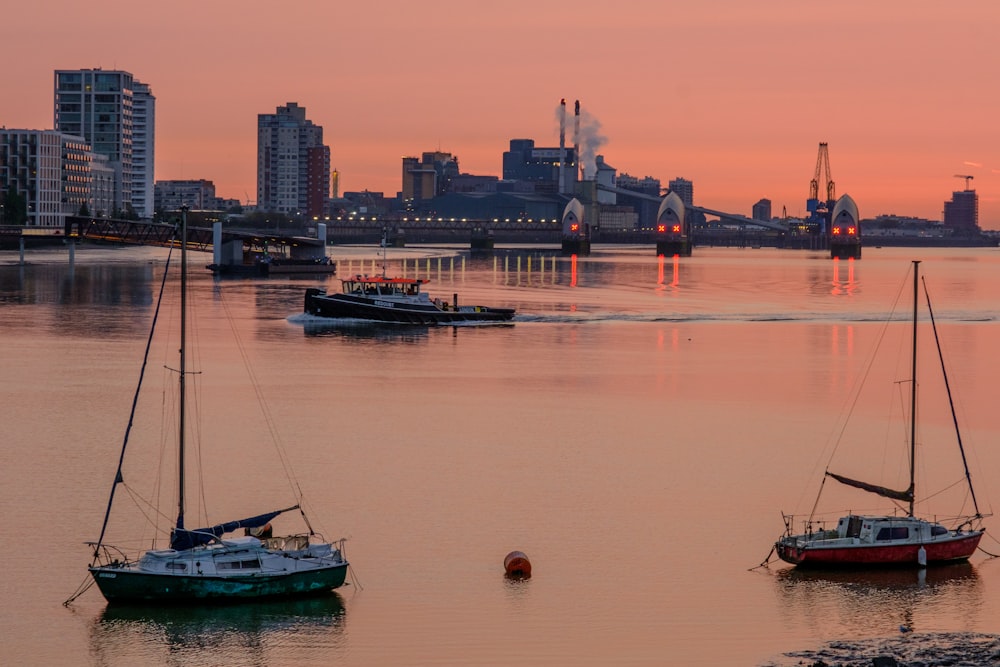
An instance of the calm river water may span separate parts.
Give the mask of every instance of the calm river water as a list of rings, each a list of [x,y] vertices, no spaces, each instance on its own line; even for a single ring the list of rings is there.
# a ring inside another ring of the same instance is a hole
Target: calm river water
[[[302,316],[305,287],[340,284],[336,277],[217,280],[202,268],[211,258],[197,254],[192,263],[200,378],[205,501],[212,519],[224,520],[289,504],[289,486],[266,433],[274,426],[318,529],[329,538],[346,537],[352,582],[329,598],[214,608],[109,608],[95,588],[63,607],[87,575],[88,541],[98,537],[167,251],[83,247],[71,267],[65,249],[30,252],[21,267],[16,252],[0,254],[0,415],[4,429],[0,477],[7,564],[0,582],[0,663],[16,665],[790,665],[837,642],[857,642],[859,654],[906,642],[947,652],[963,641],[991,643],[1000,629],[1000,563],[979,552],[968,566],[926,572],[803,576],[776,562],[756,571],[783,528],[781,511],[809,512],[835,431],[901,285],[905,296],[910,259],[919,259],[933,298],[980,505],[986,513],[1000,500],[1000,419],[995,388],[1000,369],[1000,249],[867,249],[861,261],[835,261],[807,251],[697,248],[690,259],[657,258],[649,247],[597,248],[590,257],[563,258],[555,250],[503,249],[490,258],[472,260],[461,249],[414,247],[389,251],[389,272],[429,278],[432,297],[518,308],[514,325],[380,330]],[[853,409],[868,430],[854,472],[891,470],[881,403],[872,400]],[[933,468],[954,457],[948,414],[927,409],[920,444]],[[380,271],[375,247],[335,248],[339,275]],[[513,549],[527,553],[535,571],[531,580],[504,579],[503,557]],[[161,408],[154,399],[152,424],[138,422],[132,440],[154,440]],[[264,423],[242,359],[248,358],[272,420]],[[155,385],[173,358],[155,351],[148,371]],[[870,499],[853,496],[834,509],[867,509]],[[139,477],[157,464],[140,461],[126,471]],[[1000,545],[988,532],[981,547],[996,554]],[[177,323],[167,306],[161,323]]]

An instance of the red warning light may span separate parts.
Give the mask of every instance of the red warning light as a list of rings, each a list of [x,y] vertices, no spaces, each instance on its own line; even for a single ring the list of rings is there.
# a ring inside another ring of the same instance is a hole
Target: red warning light
[[[678,224],[674,224],[672,227],[672,232],[676,234],[681,232],[681,226]]]
[[[662,224],[658,224],[657,228],[657,232],[660,233],[664,233],[666,230],[666,225],[661,223]]]
[[[840,235],[841,233],[841,228],[839,227],[833,227],[831,231],[832,235]]]
[[[570,227],[570,231],[575,233],[579,231],[579,224],[577,223],[573,223]]]
[[[856,228],[854,227],[848,227],[847,233],[852,236],[856,234]]]

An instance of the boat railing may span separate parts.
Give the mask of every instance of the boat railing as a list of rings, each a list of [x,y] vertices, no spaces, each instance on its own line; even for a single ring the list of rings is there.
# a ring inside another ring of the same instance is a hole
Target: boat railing
[[[837,535],[837,529],[830,530],[826,528],[827,520],[811,516],[807,518],[803,518],[795,515],[782,513],[785,529],[785,535],[790,536],[801,534],[812,536],[828,532]],[[802,527],[800,532],[796,533],[794,526],[797,518],[801,521]]]
[[[309,545],[309,536],[306,534],[295,534],[297,535],[281,536],[265,538],[261,540],[265,548],[269,550],[284,551],[301,551],[307,549]]]
[[[85,544],[95,549],[92,564],[92,565],[102,567],[122,567],[126,566],[132,562],[126,553],[121,549],[113,545],[101,544],[94,542],[86,542]]]

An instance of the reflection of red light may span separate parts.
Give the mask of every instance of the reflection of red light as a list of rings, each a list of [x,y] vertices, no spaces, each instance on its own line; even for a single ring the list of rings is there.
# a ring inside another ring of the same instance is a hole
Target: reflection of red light
[[[573,223],[570,227],[570,231],[572,232],[576,232],[579,230],[579,226],[577,223]]]
[[[664,224],[658,224],[657,228],[657,232],[662,233],[666,232],[666,225]]]
[[[832,230],[832,234],[835,235],[840,235],[841,231],[840,227],[834,227]]]
[[[672,227],[672,232],[676,234],[676,233],[680,233],[682,227],[678,224],[674,224]]]

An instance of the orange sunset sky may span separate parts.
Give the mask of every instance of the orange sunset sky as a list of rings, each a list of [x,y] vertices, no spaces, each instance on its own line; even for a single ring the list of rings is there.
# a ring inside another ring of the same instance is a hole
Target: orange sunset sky
[[[539,146],[558,146],[557,103],[577,99],[603,143],[597,151],[620,172],[667,181],[680,175],[695,182],[695,204],[745,215],[759,198],[771,199],[774,214],[803,215],[820,142],[827,142],[837,194],[851,194],[863,219],[887,212],[941,220],[944,201],[966,183],[955,174],[973,175],[983,229],[1000,229],[1000,11],[999,1],[855,0],[822,3],[797,0],[608,0],[400,1],[391,0],[274,2],[222,0],[146,2],[107,0],[8,2],[0,12],[0,126],[46,130],[53,126],[53,70],[97,67],[127,70],[152,87],[156,100],[156,179],[212,179],[220,196],[256,200],[256,115],[296,101],[323,130],[344,192],[368,189],[394,195],[401,187],[401,156],[439,149],[457,155],[463,173],[501,175],[501,158],[511,138],[533,138]]]

